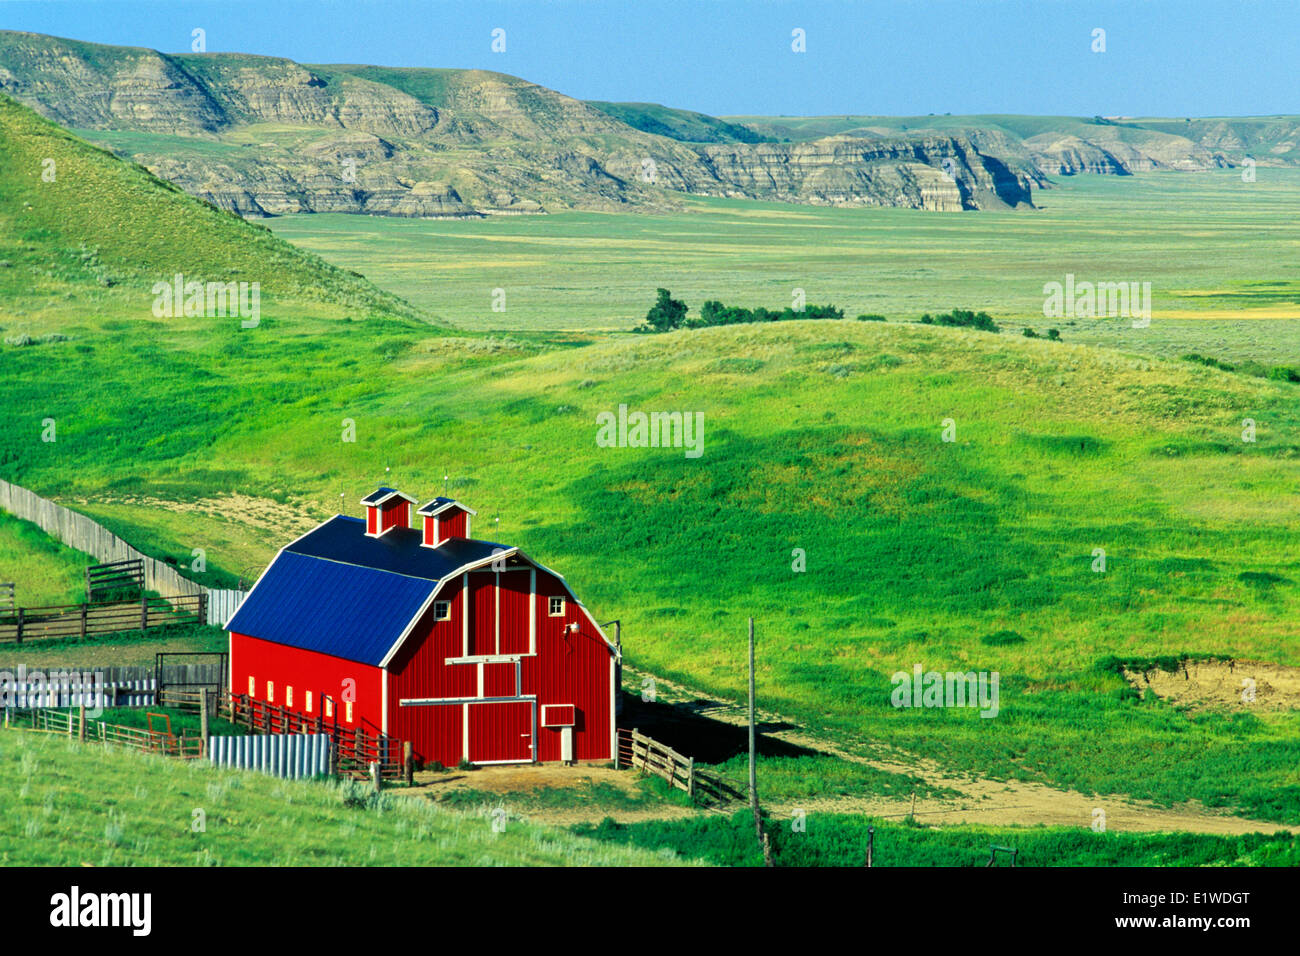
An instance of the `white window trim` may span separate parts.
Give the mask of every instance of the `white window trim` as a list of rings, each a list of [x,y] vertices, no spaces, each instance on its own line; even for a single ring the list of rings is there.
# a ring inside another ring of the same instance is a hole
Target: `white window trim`
[[[435,621],[447,621],[451,620],[451,600],[438,600],[434,602],[434,617]],[[444,613],[439,613],[440,607]]]
[[[552,595],[548,597],[548,608],[547,617],[564,617],[566,609],[566,602],[563,596]],[[560,601],[560,610],[557,612],[551,610],[553,601]]]

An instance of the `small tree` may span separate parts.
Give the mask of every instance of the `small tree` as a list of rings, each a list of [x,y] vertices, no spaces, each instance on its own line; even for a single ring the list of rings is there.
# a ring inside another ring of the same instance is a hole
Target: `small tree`
[[[650,331],[659,332],[665,332],[681,327],[685,319],[688,308],[683,302],[671,298],[670,290],[658,288],[656,304],[648,312],[646,318],[646,325]]]

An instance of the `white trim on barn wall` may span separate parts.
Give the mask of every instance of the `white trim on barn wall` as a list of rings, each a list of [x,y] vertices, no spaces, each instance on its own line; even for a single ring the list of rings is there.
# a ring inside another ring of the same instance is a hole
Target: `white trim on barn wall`
[[[501,620],[500,605],[500,572],[494,570],[494,642],[495,653],[500,653]]]
[[[613,760],[617,752],[616,683],[617,668],[615,659],[611,656],[610,667],[610,706],[609,713],[610,735],[610,749],[608,759]]]
[[[385,668],[381,668],[382,677],[381,692],[381,705],[382,709],[381,728],[382,733],[386,736],[388,735],[388,712],[387,707],[388,701],[389,671]]]
[[[537,570],[535,566],[530,568],[530,592],[529,633],[529,655],[536,655],[537,651],[536,631],[537,615]]]

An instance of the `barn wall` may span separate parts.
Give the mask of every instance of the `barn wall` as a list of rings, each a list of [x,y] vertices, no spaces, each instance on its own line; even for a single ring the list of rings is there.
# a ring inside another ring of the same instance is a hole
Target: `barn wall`
[[[493,591],[499,576],[490,572],[470,573],[472,602],[459,586],[438,595],[452,600],[450,621],[436,622],[430,613],[416,626],[402,651],[389,665],[389,733],[411,741],[419,758],[452,766],[465,757],[465,705],[400,706],[401,698],[514,696],[515,664],[445,664],[445,658],[462,656],[462,616],[468,606],[471,610],[471,653],[496,654],[493,620],[487,610],[496,607]],[[544,704],[574,704],[579,718],[574,731],[575,757],[580,760],[611,760],[611,727],[612,653],[585,612],[569,597],[563,584],[553,576],[538,570],[536,605],[538,656],[521,658],[520,673],[523,694],[538,694],[537,754],[542,761],[560,760],[560,730],[540,727],[540,707]],[[502,653],[526,653],[529,630],[529,571],[501,573]],[[504,748],[499,759],[513,759],[513,745],[519,736],[520,707],[472,704],[470,744],[477,760],[495,739]],[[548,617],[548,598],[552,595],[566,597],[565,613],[558,617]],[[579,624],[576,634],[565,631],[572,622]]]
[[[232,632],[230,661],[231,689],[234,694],[247,694],[250,673],[257,683],[253,699],[266,702],[266,683],[269,679],[275,683],[275,705],[308,716],[323,715],[322,695],[331,696],[337,703],[337,719],[341,726],[365,726],[368,732],[382,728],[382,671],[378,668],[315,652],[294,648]],[[356,683],[352,724],[347,724],[343,696],[347,679]],[[313,692],[313,710],[306,711],[306,692]],[[286,691],[292,685],[294,698],[292,706],[286,705]]]

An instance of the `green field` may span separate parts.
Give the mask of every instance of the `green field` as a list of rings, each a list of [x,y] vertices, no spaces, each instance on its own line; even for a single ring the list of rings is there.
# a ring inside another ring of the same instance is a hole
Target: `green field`
[[[85,600],[84,568],[91,563],[88,556],[62,545],[47,535],[37,526],[0,510],[0,583],[13,583],[15,587],[15,603],[19,606],[34,606],[68,604]]]
[[[385,316],[379,295],[306,257],[283,260],[324,280],[319,307],[300,295],[268,309],[257,330],[219,319],[153,320],[130,287],[94,300],[43,300],[39,321],[74,338],[0,350],[7,416],[0,428],[0,476],[119,523],[138,547],[181,559],[205,546],[211,574],[235,576],[293,537],[281,519],[357,511],[357,500],[381,481],[421,496],[447,489],[480,511],[478,527],[562,571],[601,621],[620,617],[630,663],[726,698],[742,694],[745,618],[758,618],[762,704],[834,736],[904,749],[953,769],[1178,805],[1188,801],[1262,819],[1300,824],[1300,711],[1292,709],[1179,708],[1129,687],[1114,665],[1191,654],[1300,666],[1294,626],[1299,610],[1300,386],[1150,356],[1186,352],[1295,363],[1295,320],[1227,320],[1234,308],[1293,316],[1298,245],[1280,209],[1300,191],[1300,177],[1263,170],[1256,185],[1220,174],[1082,180],[1045,196],[1042,212],[949,216],[701,202],[698,214],[666,218],[581,215],[449,223],[309,218],[276,224],[276,229],[445,318],[509,336],[450,335],[407,312]],[[814,302],[902,318],[953,307],[986,308],[1012,329],[1000,334],[896,322],[802,321],[637,336],[596,334],[639,322],[659,285],[688,300],[782,307],[796,285]],[[1067,272],[1152,280],[1157,304],[1148,339],[1061,324],[1063,343],[1027,339],[1017,332],[1041,306],[1041,284]],[[996,720],[967,709],[894,709],[889,676],[913,667],[1000,672],[1002,701]],[[619,407],[703,414],[704,450],[598,447],[596,415]],[[0,218],[0,248],[22,251],[24,266],[67,248],[67,239]],[[61,295],[101,290],[93,271],[49,278]],[[0,326],[33,319],[13,314],[16,283],[0,289]],[[119,242],[122,275],[155,248]],[[44,416],[60,420],[58,443],[36,439]],[[507,312],[490,312],[492,288],[507,289]],[[1257,442],[1241,440],[1246,418],[1256,422]],[[794,549],[806,551],[807,571],[792,570]],[[342,441],[344,419],[356,424],[356,442]],[[1121,350],[1091,347],[1109,334]]]
[[[1263,169],[1254,183],[1242,183],[1239,171],[1062,177],[1057,188],[1036,193],[1037,211],[925,214],[903,209],[839,209],[721,200],[689,200],[692,212],[673,215],[571,213],[462,222],[326,215],[285,217],[268,222],[277,234],[365,275],[452,323],[478,330],[628,330],[643,318],[657,286],[667,286],[697,312],[706,299],[779,309],[789,305],[794,288],[803,288],[809,303],[833,302],[848,314],[881,313],[898,321],[954,307],[984,309],[1009,328],[1059,326],[1065,339],[1172,355],[1193,351],[1284,362],[1300,359],[1300,262],[1300,242],[1282,210],[1300,202],[1300,169]],[[1045,319],[1043,286],[1071,273],[1080,281],[1151,282],[1151,327],[1138,330],[1122,319]],[[505,311],[493,311],[493,289],[505,290]]]
[[[916,866],[986,867],[991,857],[990,845],[1015,848],[1017,866],[1133,867],[1138,866],[1295,866],[1300,864],[1300,847],[1293,833],[1231,837],[1185,834],[1094,833],[1082,828],[1002,828],[967,826],[935,828],[854,816],[809,814],[801,823],[803,830],[795,830],[790,820],[767,822],[776,865],[861,867],[864,863],[869,826],[874,826],[873,865],[883,867]],[[715,864],[730,866],[760,866],[764,863],[755,843],[752,816],[745,810],[728,817],[621,824],[609,820],[597,826],[579,825],[574,831],[618,845],[671,849]],[[997,865],[1008,866],[1008,854],[1000,853]]]
[[[218,769],[202,763],[116,750],[37,733],[0,730],[0,770],[8,784],[0,790],[0,865],[11,866],[336,866],[573,865],[628,866],[663,865],[677,862],[673,855],[638,848],[613,846],[513,818],[498,832],[488,816],[447,811],[420,799],[383,794],[377,800],[359,785],[280,780],[257,773]]]

